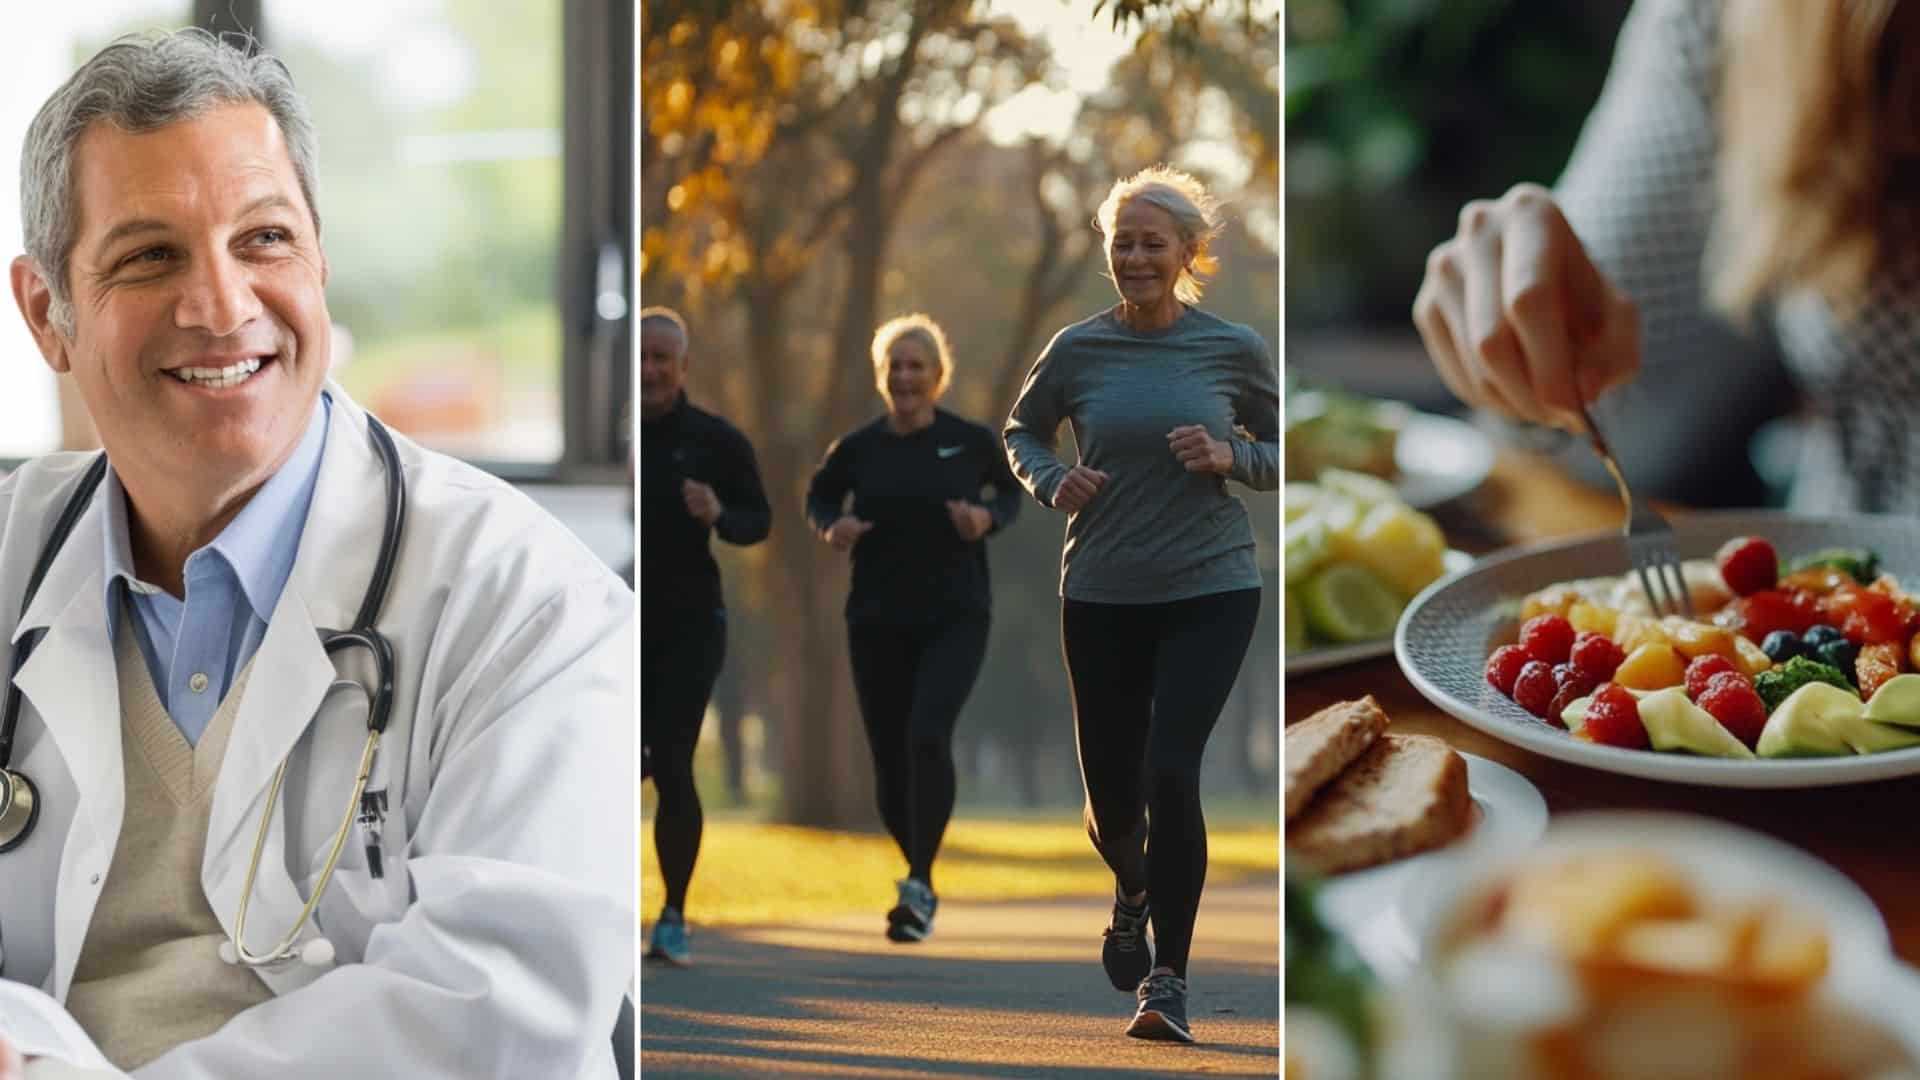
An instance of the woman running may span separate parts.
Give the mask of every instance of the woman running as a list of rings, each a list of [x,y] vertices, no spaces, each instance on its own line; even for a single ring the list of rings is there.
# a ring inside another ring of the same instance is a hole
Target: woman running
[[[655,307],[641,311],[641,374],[640,533],[645,547],[639,570],[642,613],[641,724],[643,759],[658,794],[653,837],[667,894],[646,955],[683,968],[691,963],[684,904],[703,832],[703,811],[694,782],[693,759],[708,702],[726,651],[726,617],[718,568],[709,549],[710,533],[738,546],[758,543],[767,537],[772,519],[750,443],[733,425],[688,403],[683,387],[688,365],[689,339],[684,321],[670,309]]]
[[[955,802],[955,772],[951,746],[955,722],[981,666],[989,633],[990,591],[984,539],[1015,519],[1022,500],[993,432],[936,407],[952,377],[946,335],[930,317],[916,313],[891,320],[876,330],[871,351],[877,386],[888,412],[833,443],[810,483],[806,513],[823,541],[851,554],[852,581],[845,611],[853,679],[874,762],[880,814],[908,865],[907,877],[897,882],[898,902],[888,913],[887,937],[896,942],[920,942],[930,933],[937,903],[931,869]]]
[[[1249,517],[1225,483],[1230,478],[1256,490],[1275,490],[1279,481],[1278,386],[1270,351],[1260,333],[1197,309],[1202,276],[1217,266],[1207,250],[1221,226],[1213,201],[1196,178],[1158,166],[1115,184],[1097,214],[1120,303],[1057,333],[1036,362],[1005,425],[1006,448],[1017,477],[1042,505],[1069,513],[1062,563],[1062,640],[1072,691],[1089,835],[1116,877],[1116,900],[1101,957],[1114,987],[1135,991],[1139,1004],[1127,1035],[1192,1042],[1186,1007],[1187,959],[1208,856],[1198,781],[1205,744],[1235,680],[1259,615],[1261,581]],[[1071,422],[1079,461],[1069,467],[1055,453],[1061,423]],[[1150,920],[1158,956],[1143,935]]]

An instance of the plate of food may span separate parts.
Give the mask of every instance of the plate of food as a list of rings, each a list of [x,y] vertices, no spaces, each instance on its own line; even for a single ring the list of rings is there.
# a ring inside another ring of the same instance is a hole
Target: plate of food
[[[1429,509],[1472,492],[1486,479],[1494,463],[1494,446],[1484,432],[1461,420],[1419,411],[1401,402],[1352,394],[1334,387],[1289,379],[1286,394],[1286,480],[1311,482],[1328,468],[1373,475],[1395,486],[1401,499],[1416,509]]]
[[[1375,476],[1328,468],[1315,483],[1288,482],[1283,493],[1286,633],[1285,670],[1291,676],[1392,654],[1393,631],[1409,599],[1444,574],[1471,565],[1471,556],[1447,548],[1441,531],[1432,518],[1404,502],[1393,487]]]
[[[1388,973],[1413,961],[1413,943],[1406,924],[1397,916],[1397,903],[1409,882],[1475,846],[1524,847],[1537,840],[1547,827],[1547,806],[1537,789],[1521,775],[1491,760],[1457,752],[1437,737],[1389,733],[1390,721],[1372,697],[1335,704],[1285,729],[1285,799],[1288,867],[1317,877],[1320,909],[1327,920],[1350,936],[1375,968]]]
[[[1418,1072],[1378,1074],[1477,1078],[1700,1076],[1920,1078],[1920,1004],[1910,973],[1891,952],[1886,925],[1869,899],[1843,874],[1789,845],[1737,826],[1684,814],[1608,811],[1564,815],[1528,850],[1481,848],[1423,885],[1409,905],[1422,956],[1418,975],[1402,985],[1450,1046],[1420,1048]]]
[[[1395,657],[1414,686],[1434,704],[1479,730],[1545,756],[1607,771],[1659,780],[1744,788],[1823,787],[1920,773],[1920,607],[1900,582],[1920,579],[1920,537],[1910,519],[1878,516],[1810,517],[1781,512],[1741,511],[1694,514],[1676,520],[1674,535],[1695,617],[1654,617],[1617,533],[1546,543],[1494,555],[1432,584],[1411,602],[1395,632]]]

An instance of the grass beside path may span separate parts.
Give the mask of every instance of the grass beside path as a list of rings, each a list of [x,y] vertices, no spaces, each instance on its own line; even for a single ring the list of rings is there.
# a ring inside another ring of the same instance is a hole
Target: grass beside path
[[[785,922],[796,918],[867,910],[882,914],[895,900],[893,882],[905,875],[905,865],[890,837],[876,833],[856,833],[715,819],[709,816],[687,903],[689,918],[698,925],[711,926]],[[1077,821],[1046,822],[958,818],[951,823],[934,868],[934,887],[943,900],[1004,900],[1107,893],[1113,880]],[[1272,881],[1278,876],[1280,837],[1277,827],[1234,826],[1209,829],[1209,885],[1259,878]],[[642,915],[651,922],[664,894],[648,820],[642,830]]]

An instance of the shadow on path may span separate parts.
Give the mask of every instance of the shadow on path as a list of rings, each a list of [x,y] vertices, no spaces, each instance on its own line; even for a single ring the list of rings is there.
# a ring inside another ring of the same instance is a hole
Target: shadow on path
[[[1109,901],[1090,899],[943,905],[929,942],[897,946],[883,939],[883,912],[812,920],[793,926],[694,930],[694,969],[646,968],[641,982],[641,1066],[644,1077],[820,1077],[1141,1078],[1174,1075],[1275,1076],[1278,1067],[1278,889],[1259,885],[1213,889],[1203,899],[1190,969],[1190,1017],[1199,1046],[1141,1042],[1122,1035],[1134,1001],[1108,984],[1097,959]]]

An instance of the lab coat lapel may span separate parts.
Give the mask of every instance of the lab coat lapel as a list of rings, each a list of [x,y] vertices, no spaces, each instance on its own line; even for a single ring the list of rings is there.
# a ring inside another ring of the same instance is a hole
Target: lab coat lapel
[[[383,491],[380,460],[368,444],[364,417],[332,386],[333,404],[320,471],[293,567],[256,656],[222,767],[212,806],[202,879],[217,916],[231,930],[271,777],[314,720],[336,670],[320,641],[319,630],[349,627],[378,549]],[[249,917],[249,947],[265,950],[291,925],[304,903],[288,871],[284,805],[277,806],[256,881]],[[278,993],[308,979],[303,964],[261,974]]]
[[[117,677],[106,625],[101,495],[97,494],[50,567],[32,604],[15,627],[14,644],[41,627],[47,631],[15,680],[59,752],[77,788],[78,804],[62,857],[56,895],[55,992],[63,996],[99,894],[94,886],[110,865],[122,823],[125,795]]]

